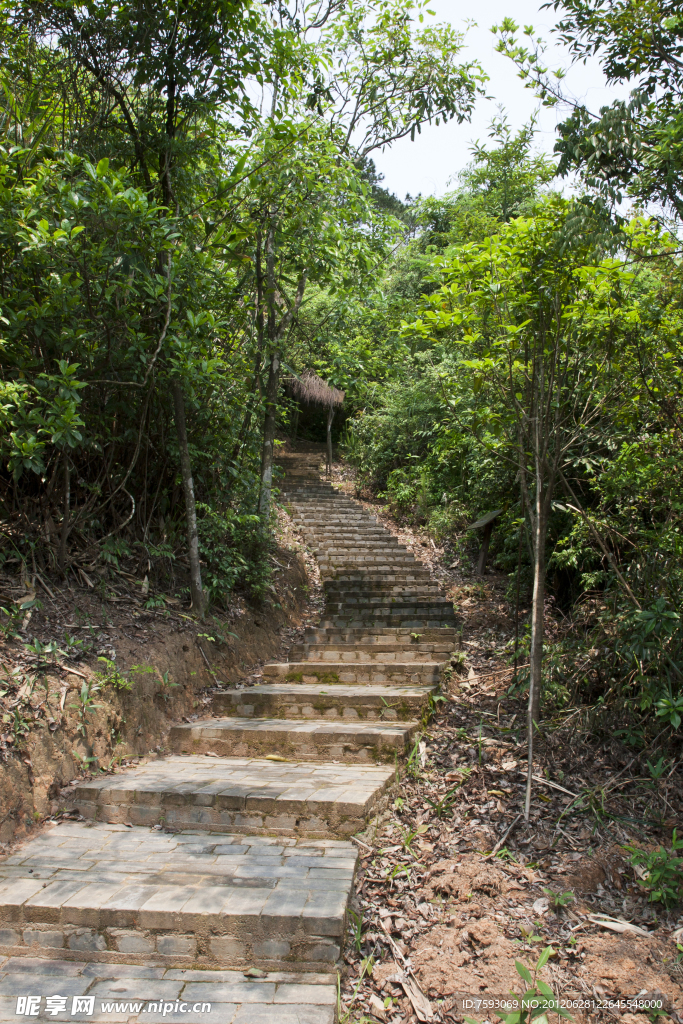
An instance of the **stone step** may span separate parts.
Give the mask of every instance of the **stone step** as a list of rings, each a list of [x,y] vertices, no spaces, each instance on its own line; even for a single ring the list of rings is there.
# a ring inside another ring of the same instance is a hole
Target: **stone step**
[[[344,537],[349,537],[360,536],[366,538],[377,538],[382,539],[393,536],[384,527],[377,525],[359,525],[355,527],[342,527],[335,530],[327,524],[325,526],[315,527],[309,527],[305,530],[309,536],[318,537],[322,539],[333,538],[337,536]]]
[[[347,605],[340,602],[333,602],[326,604],[324,613],[325,619],[335,617],[353,617],[370,624],[379,618],[396,617],[408,617],[412,620],[419,620],[420,616],[430,621],[435,619],[455,622],[455,615],[453,605],[436,603],[429,604],[425,601],[406,602],[398,601],[390,602],[386,601],[381,604],[369,604]]]
[[[302,644],[293,646],[290,651],[290,658],[294,661],[313,663],[340,662],[347,664],[381,661],[386,662],[399,660],[405,662],[446,661],[453,650],[453,643],[418,643],[408,642],[402,645],[377,643],[373,644],[354,643]]]
[[[436,596],[445,601],[442,590],[434,583],[430,581],[397,582],[389,575],[383,582],[377,580],[367,579],[364,584],[354,580],[341,580],[337,577],[326,580],[323,586],[326,597],[341,600],[349,598],[356,598],[360,595],[369,600],[376,598],[380,599],[387,594],[391,594],[414,597],[424,596],[429,598]]]
[[[430,628],[437,628],[450,620],[435,618],[427,619],[424,615],[418,618],[404,617],[396,614],[395,616],[385,616],[374,619],[372,629],[401,628],[418,631],[423,631]],[[321,619],[320,626],[325,629],[330,628],[341,630],[353,629],[367,627],[368,622],[354,616],[339,616],[332,618]]]
[[[199,970],[141,966],[128,956],[120,963],[89,961],[69,951],[41,946],[39,957],[32,954],[12,956],[0,965],[0,1024],[32,1019],[16,1015],[18,997],[31,993],[38,1001],[40,1021],[82,1020],[97,1022],[125,1021],[129,1024],[156,1024],[183,1021],[193,1024],[204,1019],[219,1024],[267,1024],[270,1020],[283,1024],[333,1024],[337,999],[336,985],[337,975],[328,971],[301,975],[293,971],[267,972],[260,978],[250,980],[239,970]],[[94,1000],[92,1013],[71,1015],[74,999],[81,996]],[[46,1001],[58,992],[66,1002],[66,1011],[54,1016]]]
[[[426,685],[433,685],[439,682],[442,663],[434,661],[421,663],[390,661],[386,662],[372,662],[365,664],[349,664],[342,662],[326,662],[319,667],[318,663],[305,661],[293,662],[284,663],[271,663],[264,666],[263,671],[264,679],[291,682],[318,683],[325,686],[340,683],[347,685],[359,685],[364,683],[405,685],[409,684]]]
[[[410,741],[418,727],[418,722],[366,722],[357,715],[334,720],[320,718],[292,720],[244,717],[214,718],[171,727],[168,744],[175,753],[213,753],[221,757],[264,757],[275,755],[294,761],[333,761],[366,764],[395,761],[396,755],[403,756],[409,748]]]
[[[74,789],[73,804],[84,816],[98,820],[223,832],[313,838],[345,838],[363,827],[369,817],[383,807],[395,779],[395,771],[387,766],[336,763],[284,762],[252,758],[221,758],[202,755],[169,755],[163,758],[112,777],[91,780]]]
[[[349,686],[338,684],[327,690],[319,684],[291,683],[279,683],[254,686],[242,689],[227,689],[213,693],[213,706],[218,713],[243,717],[289,719],[336,719],[359,718],[365,721],[389,721],[418,719],[430,695],[436,692],[436,686],[397,686],[387,687],[379,685]]]
[[[395,566],[406,566],[414,564],[414,557],[410,554],[381,555],[355,554],[350,551],[346,554],[325,555],[316,559],[321,570],[328,568],[336,573],[341,568],[351,566],[364,566],[390,569]]]
[[[374,552],[381,554],[388,552],[401,554],[406,552],[406,547],[398,545],[396,538],[386,538],[382,539],[372,538],[367,539],[360,536],[346,538],[340,537],[330,538],[327,542],[314,541],[309,544],[310,549],[316,554],[333,554],[356,550],[360,552]]]
[[[358,627],[335,627],[307,626],[304,632],[306,643],[324,643],[340,640],[348,644],[359,642],[371,644],[378,643],[394,643],[399,644],[416,642],[415,637],[424,642],[450,642],[457,643],[459,634],[455,628],[449,626],[427,627],[416,634],[407,627],[376,627],[368,624]]]
[[[324,545],[316,544],[310,545],[312,552],[323,559],[332,558],[336,555],[345,556],[350,554],[367,555],[374,555],[378,558],[389,559],[393,560],[396,556],[405,557],[408,553],[405,548],[399,547],[396,543],[384,542],[364,541],[360,540],[336,540]]]
[[[376,571],[371,569],[366,571],[350,568],[346,571],[341,571],[336,575],[325,582],[324,587],[338,583],[349,586],[363,587],[367,585],[381,590],[384,586],[410,586],[426,584],[431,584],[431,577],[428,571],[421,568],[418,562],[411,568],[397,568],[387,572]]]
[[[415,593],[412,588],[399,593],[381,592],[376,594],[363,592],[344,595],[326,594],[325,607],[325,614],[331,614],[358,611],[362,614],[363,609],[368,609],[369,613],[375,614],[378,609],[385,609],[395,614],[404,609],[419,611],[424,609],[430,612],[437,608],[448,609],[452,614],[454,605],[440,595],[435,595]]]
[[[338,958],[343,940],[347,901],[354,877],[357,852],[351,842],[313,841],[192,832],[176,834],[123,825],[62,823],[30,841],[0,863],[0,952],[15,956],[29,953],[120,964],[125,962],[177,968],[258,966],[272,970],[329,970]],[[156,993],[164,998],[166,993],[157,981]],[[147,983],[150,999],[155,987]]]

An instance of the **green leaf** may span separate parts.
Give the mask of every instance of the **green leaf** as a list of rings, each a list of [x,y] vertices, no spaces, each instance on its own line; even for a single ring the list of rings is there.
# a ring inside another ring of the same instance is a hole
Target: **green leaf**
[[[540,970],[549,960],[550,956],[554,954],[554,951],[552,947],[548,946],[542,951],[537,964],[537,970]]]
[[[532,977],[530,972],[526,966],[519,961],[515,961],[515,966],[517,971],[520,976],[528,985],[532,985]]]

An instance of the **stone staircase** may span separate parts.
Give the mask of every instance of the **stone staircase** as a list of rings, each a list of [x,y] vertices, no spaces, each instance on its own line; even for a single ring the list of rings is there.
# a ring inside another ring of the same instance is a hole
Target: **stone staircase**
[[[286,473],[281,498],[319,562],[325,595],[323,618],[290,653],[290,662],[265,665],[262,684],[215,693],[212,718],[173,727],[169,739],[172,754],[125,772],[84,783],[74,791],[74,805],[88,822],[58,824],[0,863],[0,955],[10,958],[0,966],[0,1022],[5,993],[15,994],[16,972],[33,963],[44,972],[46,960],[78,966],[79,978],[87,977],[88,964],[109,964],[125,980],[136,970],[153,971],[162,983],[179,975],[198,978],[232,1024],[274,1019],[286,1024],[290,1010],[302,1024],[333,1024],[335,965],[341,954],[358,849],[348,838],[386,805],[396,781],[396,765],[410,750],[424,709],[455,643],[454,611],[419,563],[369,512],[319,477],[322,446],[309,446],[280,460]],[[236,973],[254,966],[268,972],[257,997],[256,983]]]

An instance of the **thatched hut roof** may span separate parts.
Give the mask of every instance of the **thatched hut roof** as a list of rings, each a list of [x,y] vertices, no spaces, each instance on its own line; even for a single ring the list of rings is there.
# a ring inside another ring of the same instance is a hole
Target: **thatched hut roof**
[[[304,404],[321,406],[328,409],[341,407],[345,397],[345,393],[337,388],[331,387],[324,381],[311,369],[307,369],[299,377],[295,377],[290,383],[290,387],[293,397]]]

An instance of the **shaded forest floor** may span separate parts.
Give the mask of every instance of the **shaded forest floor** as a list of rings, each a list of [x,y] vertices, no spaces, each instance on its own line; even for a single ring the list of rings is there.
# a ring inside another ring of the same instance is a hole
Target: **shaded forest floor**
[[[533,967],[548,944],[555,952],[539,974],[561,998],[574,1019],[646,1024],[660,1016],[683,1022],[682,906],[667,909],[649,900],[624,847],[670,847],[672,830],[683,821],[680,785],[675,782],[654,782],[646,766],[647,750],[638,756],[609,737],[591,735],[585,714],[571,709],[543,723],[534,755],[534,794],[529,825],[522,819],[526,775],[525,700],[509,693],[512,674],[508,656],[515,625],[505,597],[508,578],[493,571],[476,578],[467,559],[435,545],[425,532],[397,525],[384,507],[362,493],[361,500],[424,563],[455,604],[462,623],[461,648],[453,657],[447,691],[413,751],[399,799],[358,841],[361,861],[341,989],[341,1019],[390,1021],[496,1019],[501,997],[525,991],[514,960]],[[342,463],[334,467],[334,483],[354,495],[353,472]]]

